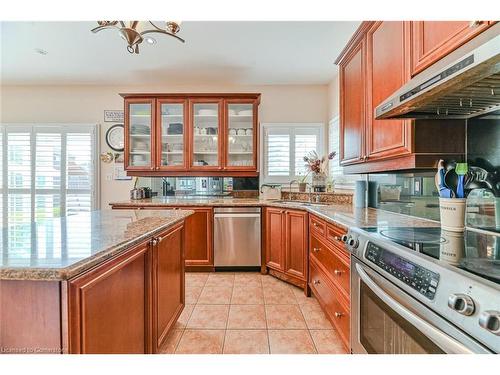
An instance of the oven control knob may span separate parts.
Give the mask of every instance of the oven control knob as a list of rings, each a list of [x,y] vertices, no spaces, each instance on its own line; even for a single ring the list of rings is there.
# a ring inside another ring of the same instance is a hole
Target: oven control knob
[[[341,236],[341,240],[342,242],[347,243],[348,237],[348,236],[344,234],[344,235]]]
[[[356,238],[352,237],[351,237],[348,242],[348,245],[353,248],[357,248],[359,246],[359,242]]]
[[[480,315],[479,320],[479,325],[483,328],[492,333],[498,336],[500,336],[500,312],[498,311],[488,310],[489,311],[485,311]]]
[[[465,294],[451,294],[448,299],[448,306],[452,309],[463,315],[469,316],[474,313],[475,307],[474,302],[471,297]]]

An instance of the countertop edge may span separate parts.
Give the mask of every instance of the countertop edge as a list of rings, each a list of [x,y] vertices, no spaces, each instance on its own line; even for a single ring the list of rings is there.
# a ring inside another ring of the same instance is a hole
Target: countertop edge
[[[68,267],[58,269],[44,268],[8,267],[0,269],[0,280],[5,281],[10,280],[15,281],[66,281],[120,254],[134,246],[143,242],[148,238],[153,236],[158,233],[178,224],[194,213],[192,210],[182,210],[183,217],[173,218],[171,222],[163,224],[154,229],[144,233],[132,239],[107,248],[99,252]]]

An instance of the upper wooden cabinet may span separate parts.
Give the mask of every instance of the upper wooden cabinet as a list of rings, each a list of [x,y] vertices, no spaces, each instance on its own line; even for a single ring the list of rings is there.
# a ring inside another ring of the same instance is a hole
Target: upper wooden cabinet
[[[412,55],[411,64],[411,74],[415,75],[453,51],[491,26],[495,22],[483,21],[413,21],[411,24]]]
[[[364,73],[365,69],[364,66],[365,44],[362,40],[346,57],[344,62],[340,67],[340,89],[342,94],[340,100],[340,135],[341,139],[340,156],[340,160],[342,164],[351,163],[355,163],[363,161],[364,153],[364,139],[363,134],[365,131],[365,102],[366,78]]]
[[[407,23],[400,21],[394,22],[375,22],[366,34],[367,86],[367,100],[366,145],[366,158],[370,160],[382,159],[394,155],[400,155],[411,152],[411,120],[375,120],[374,115],[375,108],[390,95],[410,79],[409,68],[406,57],[409,52],[409,43],[406,32]]]
[[[437,61],[486,29],[491,26],[491,22],[473,23],[471,27],[468,22],[452,22],[368,21],[361,24],[336,61],[339,66],[340,98],[340,161],[345,173],[369,173],[387,171],[425,169],[433,168],[439,159],[459,159],[464,157],[465,149],[465,120],[449,120],[445,122],[437,120],[376,120],[374,113],[376,107],[411,79],[412,75]]]
[[[260,102],[260,94],[120,94],[125,98],[125,165],[128,175],[144,176],[258,176],[258,106]]]

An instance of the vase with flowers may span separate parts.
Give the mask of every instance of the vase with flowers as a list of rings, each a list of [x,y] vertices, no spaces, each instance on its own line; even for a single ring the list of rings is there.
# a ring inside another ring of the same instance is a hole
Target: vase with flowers
[[[326,188],[327,173],[329,161],[333,159],[336,155],[336,152],[334,151],[327,155],[320,158],[316,151],[310,151],[304,158],[305,166],[308,171],[303,180],[312,172],[312,187],[315,192],[325,192]]]

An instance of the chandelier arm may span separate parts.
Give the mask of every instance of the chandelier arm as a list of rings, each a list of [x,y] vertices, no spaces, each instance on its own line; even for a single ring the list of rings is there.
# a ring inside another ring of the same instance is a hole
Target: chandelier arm
[[[155,25],[152,21],[148,21],[154,28],[160,31],[164,31],[164,30]]]
[[[173,34],[161,29],[157,29],[159,30],[148,30],[144,31],[141,33],[139,34],[142,36],[146,34],[153,33],[159,33],[167,35],[173,37],[177,39],[183,43],[185,43],[185,40],[174,34]]]
[[[116,29],[121,29],[115,25],[105,25],[103,26],[99,26],[93,29],[91,29],[91,32],[96,33],[102,30],[107,29],[115,28]]]
[[[119,21],[120,24],[122,28],[125,28],[126,26],[124,22],[123,21]]]

